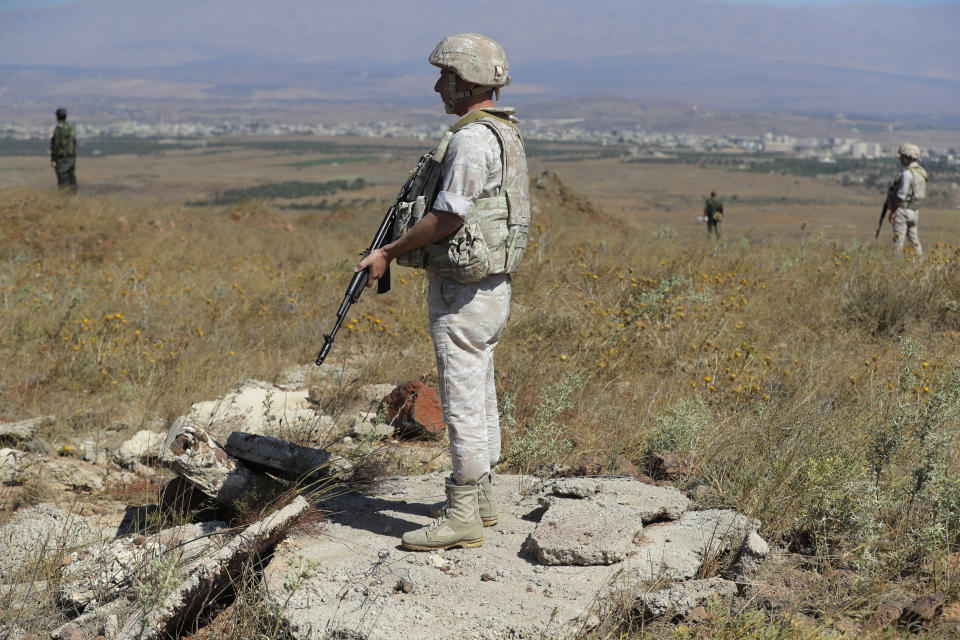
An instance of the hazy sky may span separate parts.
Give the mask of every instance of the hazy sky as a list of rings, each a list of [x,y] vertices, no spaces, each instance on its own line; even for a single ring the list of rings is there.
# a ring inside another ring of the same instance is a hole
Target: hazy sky
[[[854,4],[865,0],[720,0],[728,3],[741,5],[752,4],[762,4],[775,6],[832,5]],[[68,3],[73,0],[0,0],[0,11],[4,11],[42,7]],[[905,6],[920,6],[954,4],[960,4],[960,0],[866,0],[872,2],[880,2]]]

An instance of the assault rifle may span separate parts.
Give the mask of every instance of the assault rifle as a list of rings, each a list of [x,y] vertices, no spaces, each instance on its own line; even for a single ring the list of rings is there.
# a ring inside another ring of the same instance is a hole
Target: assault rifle
[[[887,196],[883,205],[877,229],[875,235],[875,239],[878,238],[891,204],[896,196],[898,188],[899,178],[891,182],[888,188]]]
[[[337,312],[335,322],[332,330],[324,335],[324,343],[316,359],[316,365],[321,366],[328,354],[334,339],[342,324],[351,305],[358,301],[369,279],[369,267],[359,272],[355,272],[347,288],[343,299]],[[375,235],[369,247],[359,255],[365,257],[375,250],[381,248],[388,243],[392,233],[396,215],[397,204],[389,208]],[[377,291],[379,295],[390,291],[390,275],[389,268],[377,282]]]
[[[424,173],[430,173],[434,178],[434,184],[439,173],[437,162],[431,162],[431,156],[427,153],[402,186],[394,204],[390,207],[377,230],[369,247],[359,255],[365,257],[373,251],[381,248],[392,240],[401,211],[409,211],[409,197],[418,195],[417,191],[423,188]],[[334,339],[342,324],[351,305],[357,303],[368,282],[369,276],[368,268],[354,273],[336,315],[336,319],[332,330],[324,335],[324,343],[316,359],[316,365],[321,367],[330,350]],[[377,294],[383,294],[391,290],[389,266],[385,273],[377,282]],[[403,230],[402,223],[399,231]]]

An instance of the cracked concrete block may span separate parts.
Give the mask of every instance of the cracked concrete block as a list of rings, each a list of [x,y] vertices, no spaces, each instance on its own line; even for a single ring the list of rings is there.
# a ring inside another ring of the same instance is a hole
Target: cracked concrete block
[[[752,530],[745,537],[731,560],[729,567],[723,576],[737,583],[747,583],[758,569],[770,551],[769,546],[759,535],[756,531]]]
[[[191,427],[185,418],[181,417],[174,422],[167,435],[161,455],[160,462],[194,485],[206,495],[222,504],[229,504],[254,490],[262,481],[258,474],[227,454],[223,447],[203,429]]]
[[[706,604],[715,596],[728,600],[734,597],[737,593],[737,585],[733,582],[717,577],[706,579],[675,583],[667,587],[637,596],[636,602],[637,608],[642,608],[644,615],[651,618],[663,616],[668,614],[674,616],[686,616],[696,607]]]
[[[644,523],[665,519],[676,520],[685,512],[689,505],[689,499],[674,487],[662,487],[644,483],[638,480],[629,478],[569,478],[554,481],[545,485],[543,489],[547,494],[544,498],[546,505],[555,500],[554,496],[565,498],[581,498],[599,495],[608,496],[619,504],[630,507],[635,510]]]
[[[234,386],[229,392],[215,400],[205,401],[194,404],[184,419],[189,426],[203,429],[214,438],[222,442],[234,431],[266,435],[278,435],[294,431],[299,432],[319,429],[320,423],[319,415],[312,407],[306,390],[290,390],[256,380],[247,380]]]
[[[637,582],[661,579],[683,580],[695,577],[706,560],[728,551],[743,540],[756,526],[755,521],[734,511],[714,509],[684,513],[678,521],[657,524],[646,527],[636,545],[636,553],[630,560],[629,573]]]
[[[117,637],[121,640],[156,640],[167,637],[178,637],[180,632],[194,624],[205,603],[225,589],[233,581],[238,580],[250,558],[261,556],[287,534],[290,529],[308,509],[309,505],[302,496],[297,496],[291,503],[249,526],[227,543],[195,566],[188,577],[174,589],[159,606],[130,617]]]
[[[325,450],[297,445],[277,438],[234,431],[228,438],[225,447],[227,453],[241,460],[258,465],[292,480],[303,478],[319,478],[327,475],[330,461],[330,453]]]
[[[82,611],[93,601],[104,604],[117,598],[134,580],[147,576],[151,561],[159,561],[178,568],[183,573],[223,544],[224,537],[210,535],[226,527],[224,522],[207,522],[170,528],[145,538],[137,535],[125,536],[101,545],[92,545],[67,555],[64,560],[65,565],[61,570],[61,580],[57,590],[57,604],[67,611]]]
[[[35,565],[42,551],[46,554],[70,551],[101,539],[112,537],[109,533],[92,526],[87,519],[50,504],[44,503],[17,511],[0,529],[0,580],[9,583],[30,579],[29,572]]]
[[[543,565],[607,565],[624,560],[633,548],[633,541],[643,528],[642,521],[633,508],[618,503],[611,495],[586,499],[554,499],[527,541],[527,547]]]

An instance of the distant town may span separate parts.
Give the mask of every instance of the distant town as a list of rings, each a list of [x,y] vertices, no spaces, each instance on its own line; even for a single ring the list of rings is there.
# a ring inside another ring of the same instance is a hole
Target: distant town
[[[773,153],[833,163],[840,159],[871,159],[895,156],[895,147],[848,137],[816,138],[769,133],[754,136],[715,135],[654,131],[637,127],[592,127],[582,118],[524,119],[524,135],[530,140],[597,144],[603,146],[616,145],[624,148],[627,155],[640,156],[672,151]],[[382,121],[362,123],[280,123],[257,120],[246,122],[229,121],[209,122],[161,122],[147,123],[134,120],[124,120],[101,125],[76,124],[78,138],[132,137],[149,139],[194,140],[200,145],[208,138],[232,136],[352,136],[430,140],[438,138],[448,126],[444,122],[414,124]],[[0,138],[20,140],[47,139],[50,127],[0,122]],[[960,164],[960,150],[953,147],[922,147],[926,159]]]

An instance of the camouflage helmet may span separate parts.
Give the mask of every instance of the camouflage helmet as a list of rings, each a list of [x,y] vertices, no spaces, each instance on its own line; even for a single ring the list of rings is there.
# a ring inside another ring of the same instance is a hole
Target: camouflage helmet
[[[898,149],[898,155],[905,156],[917,160],[919,160],[921,156],[920,148],[917,145],[909,143],[905,143],[900,145]]]
[[[65,120],[67,117],[67,112],[65,108],[61,107],[57,109],[56,108],[55,115],[58,120]]]
[[[510,84],[509,65],[504,51],[500,45],[490,37],[474,33],[464,33],[446,37],[436,46],[429,58],[429,63],[442,69],[449,69],[468,82],[490,88],[499,88]]]
[[[456,104],[460,99],[492,91],[499,100],[499,88],[510,84],[509,65],[502,47],[495,40],[480,34],[466,33],[449,36],[440,42],[429,57],[430,64],[452,72],[448,80],[448,90],[444,102],[446,113],[457,113]],[[457,76],[477,86],[463,91],[457,91]]]

